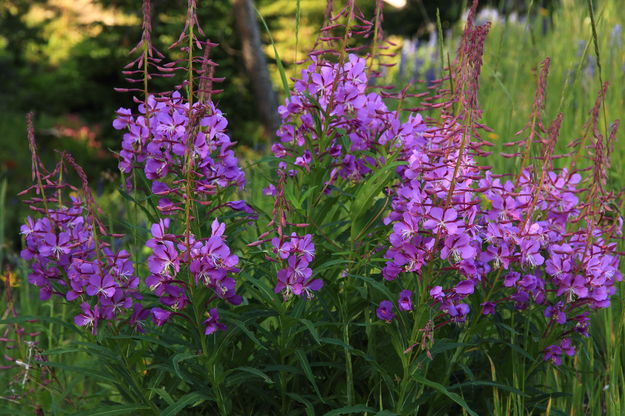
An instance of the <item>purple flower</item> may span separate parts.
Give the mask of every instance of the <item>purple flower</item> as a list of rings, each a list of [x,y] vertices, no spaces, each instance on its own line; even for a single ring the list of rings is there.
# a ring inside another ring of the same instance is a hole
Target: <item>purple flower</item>
[[[560,346],[556,345],[550,345],[545,349],[544,354],[544,360],[547,361],[551,361],[554,365],[558,366],[561,365],[561,360],[562,350]]]
[[[312,156],[310,152],[311,151],[305,150],[302,156],[296,158],[294,164],[298,166],[303,167],[308,171],[310,170],[310,165],[312,161]]]
[[[451,235],[458,232],[457,212],[453,209],[446,209],[446,210],[436,207],[430,209],[429,218],[422,224],[425,229],[435,230],[437,232],[444,232]]]
[[[130,326],[137,330],[139,332],[144,332],[144,322],[151,314],[151,310],[145,308],[139,303],[135,303],[133,308],[133,312],[130,317],[129,322]]]
[[[495,303],[491,302],[485,302],[480,304],[482,307],[482,313],[485,315],[494,315],[496,311],[495,310],[496,306]]]
[[[434,286],[429,292],[430,296],[437,301],[441,301],[444,297],[445,295],[443,290],[441,286]]]
[[[219,330],[227,330],[227,326],[222,323],[218,322],[219,317],[218,312],[216,308],[212,308],[207,312],[208,318],[203,323],[205,327],[205,335],[209,335]]]
[[[402,267],[399,266],[391,262],[390,262],[385,265],[385,266],[382,271],[382,272],[384,279],[389,280],[395,280],[402,271]]]
[[[255,213],[253,209],[246,203],[242,200],[236,200],[238,201],[233,201],[226,203],[226,205],[236,211],[241,211],[251,215],[255,215]]]
[[[564,274],[568,273],[571,269],[571,264],[570,260],[563,256],[553,252],[551,257],[546,261],[545,271],[556,278],[560,278]]]
[[[554,319],[558,323],[562,325],[566,323],[567,319],[566,314],[564,310],[564,304],[561,302],[557,302],[555,305],[549,306],[545,309],[544,314],[546,317]]]
[[[489,245],[485,251],[481,253],[480,260],[486,262],[494,261],[494,268],[498,269],[498,268],[502,267],[507,271],[510,263],[510,252],[508,246],[504,243],[498,246]]]
[[[39,251],[42,256],[49,257],[54,257],[59,259],[61,255],[69,254],[70,250],[70,236],[67,232],[62,232],[57,235],[52,233],[45,234],[43,244],[40,246]]]
[[[132,120],[132,114],[130,109],[123,108],[119,108],[116,112],[118,117],[113,121],[113,127],[118,130],[120,130],[128,126],[128,125]]]
[[[476,253],[475,249],[470,244],[470,238],[465,234],[457,234],[453,235],[449,235],[445,240],[445,244],[441,251],[441,258],[447,259],[450,253],[454,261],[458,262],[464,259],[470,259],[474,257]]]
[[[82,313],[74,317],[74,321],[76,325],[81,326],[92,327],[92,334],[96,335],[99,316],[99,308],[97,305],[92,309],[90,305],[86,302],[83,302],[81,305]]]
[[[152,255],[148,259],[148,267],[151,272],[157,274],[168,274],[172,269],[175,276],[180,270],[180,262],[178,257],[178,253],[175,248],[173,243],[169,241],[164,241],[155,247],[154,247]]]
[[[288,266],[287,269],[283,269],[278,272],[278,282],[274,290],[278,293],[285,289],[285,296],[287,297],[293,294],[298,296],[304,294],[309,298],[312,297],[312,291],[317,291],[321,289],[323,285],[322,279],[311,279],[312,271],[308,266],[310,264],[303,258],[298,258],[295,256],[290,256],[287,262]]]
[[[403,221],[395,223],[393,227],[393,232],[389,239],[391,243],[394,247],[400,247],[407,242],[409,242],[413,237],[417,235],[418,231],[418,226],[417,219],[408,213],[404,213],[403,217]]]
[[[468,295],[473,293],[474,291],[475,283],[471,280],[464,280],[457,284],[454,290],[457,294],[464,295]]]
[[[522,240],[520,244],[521,256],[521,260],[523,264],[528,264],[532,267],[541,266],[544,262],[544,257],[539,253],[540,247],[540,243],[535,239],[531,237],[527,237]]]
[[[503,285],[506,287],[512,287],[516,285],[516,284],[519,280],[521,276],[520,273],[516,272],[510,272],[504,277],[504,281]]]
[[[575,348],[572,344],[572,340],[570,338],[566,338],[561,341],[560,345],[561,349],[566,355],[571,356],[575,355]]]
[[[114,296],[117,285],[114,279],[111,275],[107,274],[102,277],[101,273],[96,273],[89,278],[89,283],[86,289],[86,293],[90,296],[103,296],[109,298]]]
[[[297,237],[294,232],[291,236],[290,252],[298,255],[302,257],[306,262],[310,263],[314,259],[315,247],[312,241],[312,234],[307,234],[302,237]]]
[[[263,189],[263,194],[267,196],[271,196],[275,197],[277,193],[277,191],[274,185],[273,184],[269,184],[266,188]]]
[[[557,296],[566,295],[567,302],[571,302],[574,300],[574,296],[577,296],[581,298],[586,298],[589,294],[588,288],[586,286],[586,281],[584,277],[580,275],[573,276],[569,275],[560,280],[559,289],[558,287]]]
[[[153,321],[157,326],[161,326],[165,324],[170,318],[171,316],[171,312],[162,309],[157,307],[153,308],[152,308],[151,312]]]
[[[393,303],[388,300],[384,300],[380,302],[379,306],[376,311],[378,319],[383,320],[387,322],[391,322],[394,317],[393,308]]]
[[[412,300],[411,301],[412,295],[412,291],[408,290],[402,290],[400,293],[398,304],[399,305],[399,309],[405,311],[409,311],[413,309]]]

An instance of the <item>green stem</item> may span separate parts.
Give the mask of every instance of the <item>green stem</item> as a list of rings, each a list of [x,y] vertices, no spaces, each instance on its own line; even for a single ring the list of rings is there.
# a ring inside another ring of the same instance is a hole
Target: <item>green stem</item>
[[[349,330],[349,322],[346,322],[346,313],[342,313],[344,325],[343,330],[343,341],[346,346],[344,349],[345,357],[346,384],[347,406],[351,406],[353,402],[354,396],[354,383],[353,376],[352,359],[350,351],[347,347],[350,343]]]
[[[415,311],[415,316],[413,326],[408,340],[409,348],[414,345],[415,347],[399,356],[402,362],[403,372],[403,376],[400,385],[400,390],[397,403],[396,404],[396,413],[404,415],[404,402],[406,398],[406,395],[411,386],[412,380],[412,375],[411,368],[414,362],[419,355],[419,348],[416,346],[419,335],[419,330],[425,326],[424,318],[425,304],[423,296],[419,296],[419,302]],[[420,293],[424,291],[420,289]]]
[[[288,405],[286,391],[286,387],[287,382],[286,378],[286,374],[283,368],[286,362],[286,356],[284,352],[285,351],[286,339],[284,316],[284,307],[281,307],[279,318],[280,334],[279,341],[280,357],[280,361],[281,367],[279,376],[280,380],[281,408],[281,414],[285,416],[288,412]]]

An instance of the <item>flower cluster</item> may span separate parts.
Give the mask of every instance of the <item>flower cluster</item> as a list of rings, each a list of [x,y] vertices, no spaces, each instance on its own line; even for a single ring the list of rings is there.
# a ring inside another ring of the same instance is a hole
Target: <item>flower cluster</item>
[[[292,235],[281,239],[276,237],[272,239],[272,243],[274,250],[281,262],[285,264],[286,268],[280,269],[277,274],[278,282],[274,289],[276,293],[284,292],[285,299],[289,297],[293,294],[299,296],[304,295],[309,299],[313,297],[312,292],[320,290],[324,282],[320,279],[312,279],[312,270],[309,266],[314,258],[315,249],[312,239],[312,235],[307,234],[302,237],[298,237],[294,232]]]
[[[599,109],[607,86],[602,87],[586,128],[593,135],[591,145],[585,147],[576,140],[568,147],[588,156],[594,166],[591,175],[581,176],[589,170],[577,168],[578,156],[572,157],[569,169],[554,169],[554,160],[571,156],[554,154],[563,115],[558,115],[546,130],[542,123],[549,59],[541,63],[530,122],[518,134],[521,140],[504,144],[518,152],[501,156],[518,158],[521,165],[517,175],[495,175],[488,166],[480,166],[477,161],[488,153],[481,149],[488,144],[480,139],[480,131],[486,128],[478,122],[481,116],[477,101],[483,45],[489,27],[473,25],[474,4],[450,74],[453,90],[444,92],[435,99],[445,98],[431,108],[442,108],[441,121],[428,123],[428,127],[404,142],[401,149],[404,165],[397,169],[399,180],[393,194],[392,209],[385,222],[392,225],[383,277],[392,281],[403,275],[418,275],[420,303],[434,305],[440,313],[435,319],[437,327],[449,322],[465,322],[472,306],[480,305],[483,315],[495,314],[501,304],[521,310],[531,307],[543,311],[546,319],[545,342],[545,359],[559,365],[562,354],[573,355],[572,334],[588,335],[589,311],[609,306],[616,282],[622,280],[615,237],[620,236],[621,218],[603,215],[610,211],[609,202],[613,195],[605,191],[609,149],[616,133],[616,124],[605,138],[598,133],[597,124]],[[386,321],[393,319],[393,303],[387,300],[379,304],[378,317]],[[404,309],[405,296],[401,296],[398,309]]]
[[[398,169],[400,184],[396,190],[391,212],[385,223],[393,222],[393,231],[389,237],[390,247],[386,253],[388,262],[383,270],[383,277],[388,280],[395,280],[401,272],[421,273],[424,266],[433,261],[435,255],[446,261],[454,268],[458,270],[463,279],[446,294],[439,285],[431,289],[431,297],[440,304],[440,308],[456,321],[463,321],[469,311],[469,306],[461,301],[468,295],[472,293],[481,276],[480,264],[476,263],[477,253],[475,240],[479,241],[477,217],[480,208],[476,202],[477,197],[473,189],[475,182],[473,178],[477,172],[472,158],[461,151],[462,133],[452,128],[437,131],[433,130],[414,136],[404,145],[403,154],[406,164]]]
[[[396,148],[425,128],[420,116],[411,116],[402,124],[398,112],[389,110],[383,100],[382,95],[376,92],[368,92],[367,60],[352,53],[346,56],[345,62],[332,63],[312,53],[309,66],[301,71],[291,95],[278,110],[283,124],[277,132],[280,141],[272,146],[273,155],[282,160],[278,168],[278,175],[282,181],[278,186],[271,185],[264,192],[276,198],[276,218],[282,216],[277,211],[284,210],[283,185],[300,170],[310,172],[311,166],[327,166],[324,191],[328,192],[340,181],[357,182],[386,162],[378,147]],[[322,280],[310,280],[312,271],[309,266],[313,255],[295,255],[287,250],[296,250],[299,243],[310,237],[285,236],[279,230],[278,237],[273,239],[274,250],[285,264],[278,274],[277,292],[285,290],[286,295],[306,293],[309,297],[312,290],[321,289]],[[298,169],[288,169],[287,159]]]
[[[140,280],[134,275],[134,268],[128,252],[122,250],[115,252],[101,242],[97,246],[91,221],[84,212],[83,201],[75,197],[71,197],[71,205],[57,209],[50,209],[45,217],[36,219],[28,217],[26,223],[21,228],[21,233],[25,239],[25,247],[20,256],[31,263],[31,272],[28,277],[29,282],[40,288],[40,299],[45,300],[55,294],[63,297],[68,301],[80,301],[82,312],[74,318],[77,325],[91,327],[94,334],[101,320],[113,320],[118,318],[120,314],[130,311],[134,303],[137,313],[141,310],[141,305],[134,302],[140,298],[137,289]],[[136,313],[130,318],[135,324],[137,319]]]
[[[196,240],[194,236],[190,235],[187,242],[186,237],[167,233],[170,223],[170,219],[166,218],[151,226],[152,238],[145,244],[152,249],[152,254],[148,258],[148,267],[150,274],[146,279],[146,285],[158,296],[161,303],[168,308],[175,311],[183,310],[189,302],[187,290],[188,284],[178,277],[181,270],[181,265],[187,264],[190,273],[193,277],[196,285],[212,289],[215,298],[221,298],[232,304],[237,305],[241,303],[241,297],[235,293],[236,282],[230,275],[240,270],[236,267],[240,259],[232,253],[225,241],[225,224],[215,219],[211,226],[212,232],[210,237]],[[226,328],[217,322],[218,314],[216,309],[210,309],[209,314],[209,319],[205,322],[206,334],[211,334],[217,328]],[[168,309],[156,308],[156,322],[159,326],[164,324],[172,314]]]
[[[211,102],[206,103],[196,102],[190,110],[188,104],[177,91],[170,94],[156,98],[151,94],[146,103],[138,106],[139,115],[133,116],[130,109],[120,108],[112,125],[117,129],[127,131],[123,136],[119,167],[122,172],[129,173],[136,167],[142,168],[147,178],[152,181],[152,191],[162,197],[158,207],[164,212],[169,213],[178,209],[169,196],[182,196],[185,192],[179,179],[187,172],[189,159],[193,162],[190,168],[193,170],[194,196],[215,194],[217,188],[225,188],[232,185],[243,187],[245,183],[245,174],[239,167],[232,148],[234,144],[226,133],[227,120],[220,110]],[[164,180],[168,177],[172,180],[169,184]]]
[[[481,305],[484,314],[493,314],[500,303],[511,301],[517,309],[525,309],[532,303],[542,308],[552,327],[556,324],[562,325],[562,335],[574,332],[586,334],[588,323],[586,308],[595,309],[610,306],[609,297],[615,293],[615,282],[622,280],[615,242],[610,241],[615,223],[593,223],[588,206],[579,195],[585,190],[577,188],[583,177],[566,169],[558,171],[544,170],[538,176],[528,167],[514,180],[504,181],[488,172],[482,176],[472,157],[460,153],[465,137],[448,129],[428,131],[404,149],[406,164],[398,169],[400,179],[387,222],[393,224],[383,277],[394,281],[402,272],[417,273],[430,284],[429,297],[448,320],[463,322],[470,311],[466,298],[481,288],[487,293],[497,293],[500,299],[487,298]],[[557,345],[546,350],[546,358],[557,364],[562,351],[568,354],[572,350]],[[392,319],[392,305],[381,304],[377,315],[384,320]],[[436,282],[431,267],[427,273],[421,272],[430,265],[442,271],[446,281]],[[567,345],[569,337],[560,341]],[[449,277],[457,275],[455,283]]]
[[[293,93],[279,109],[282,125],[277,133],[281,143],[273,144],[272,151],[277,158],[291,156],[295,158],[294,164],[308,171],[313,160],[330,158],[332,163],[327,184],[331,185],[339,178],[355,181],[359,180],[385,161],[376,151],[378,146],[397,146],[409,137],[422,130],[423,126],[420,116],[411,116],[404,124],[400,120],[398,112],[389,110],[378,92],[367,92],[367,61],[363,58],[350,53],[345,63],[332,63],[315,56],[311,57],[311,64],[301,71],[300,78],[296,80]]]

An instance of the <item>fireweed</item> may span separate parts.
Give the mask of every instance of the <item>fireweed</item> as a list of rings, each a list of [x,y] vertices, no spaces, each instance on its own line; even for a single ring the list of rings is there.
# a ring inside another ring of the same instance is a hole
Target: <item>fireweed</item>
[[[139,325],[143,310],[139,301],[142,297],[138,291],[139,279],[135,274],[133,265],[128,252],[124,250],[113,250],[103,238],[119,236],[108,234],[96,215],[93,198],[89,189],[85,173],[69,154],[62,154],[62,159],[52,172],[46,171],[37,154],[31,115],[28,117],[29,137],[33,159],[33,175],[37,182],[23,193],[31,192],[35,195],[25,202],[41,217],[35,219],[28,217],[26,224],[22,226],[20,232],[24,236],[25,247],[20,256],[30,262],[32,271],[28,276],[28,281],[39,288],[39,298],[46,301],[53,295],[64,297],[68,302],[79,302],[81,313],[74,317],[76,325],[89,327],[95,335],[100,321],[126,319],[133,325]],[[81,189],[68,185],[61,177],[75,172],[82,181]],[[83,193],[82,198],[78,195],[79,190]]]
[[[436,331],[453,323],[469,334],[477,323],[504,310],[539,310],[544,317],[541,349],[545,361],[560,365],[564,355],[574,355],[577,334],[587,337],[591,312],[608,306],[621,278],[616,240],[621,238],[622,221],[611,205],[617,197],[607,190],[608,155],[615,140],[618,122],[601,136],[598,120],[607,85],[600,92],[581,139],[570,142],[567,155],[555,153],[562,115],[545,128],[542,121],[549,60],[541,64],[531,119],[503,156],[517,159],[517,171],[498,174],[482,163],[490,145],[479,136],[485,130],[477,100],[484,42],[490,26],[474,26],[475,1],[455,60],[420,109],[402,109],[408,90],[375,85],[390,53],[381,29],[381,1],[376,2],[376,18],[368,22],[351,0],[334,15],[331,1],[317,43],[279,112],[282,123],[272,148],[275,177],[262,193],[274,199],[267,225],[250,244],[273,264],[272,285],[285,302],[278,315],[283,325],[288,305],[297,304],[299,314],[320,291],[336,290],[328,310],[347,314],[341,302],[360,295],[369,302],[369,290],[400,288],[395,299],[377,299],[367,312],[378,316],[380,326],[392,331],[412,318],[414,324],[406,337],[392,338],[404,371],[393,406],[404,415],[420,391],[411,376],[420,368],[418,344],[429,359]],[[26,191],[35,194],[27,202],[36,213],[21,229],[26,244],[21,256],[32,264],[29,282],[39,287],[41,300],[57,295],[80,306],[74,321],[95,333],[108,321],[126,322],[141,332],[150,318],[157,328],[178,317],[193,322],[204,336],[226,329],[216,308],[224,301],[235,306],[244,303],[234,276],[245,275],[239,268],[259,266],[260,255],[239,259],[226,236],[234,218],[255,222],[257,215],[246,201],[229,199],[247,183],[234,152],[234,143],[226,133],[227,119],[213,101],[218,81],[209,52],[218,45],[201,40],[195,1],[189,0],[185,29],[173,46],[183,58],[169,63],[151,44],[150,1],[144,0],[143,35],[124,74],[144,88],[119,89],[135,94],[136,108],[119,108],[113,127],[124,132],[118,161],[128,199],[144,193],[151,206],[145,277],[135,267],[129,250],[118,249],[125,239],[104,229],[83,171],[67,153],[51,173],[38,160],[32,122],[28,124],[35,184]],[[171,77],[184,70],[188,76],[170,92],[150,91],[152,77]],[[287,353],[280,351],[279,373],[283,414],[287,414]],[[341,341],[325,337],[344,348],[346,375],[352,370],[349,324],[344,325]],[[214,362],[210,361],[213,389],[220,413],[227,414]],[[346,381],[347,404],[351,406],[356,390],[353,378]],[[79,176],[81,187],[68,185],[68,173]],[[280,327],[279,348],[286,344],[286,330]],[[315,323],[306,322],[317,343]],[[304,372],[316,389],[315,377]],[[299,362],[308,364],[305,355],[298,355]],[[202,350],[206,354],[206,337],[202,337]]]
[[[561,115],[545,130],[540,120],[549,61],[542,64],[532,118],[523,139],[506,145],[522,149],[519,153],[503,155],[522,159],[519,175],[497,175],[478,161],[488,153],[482,148],[490,145],[479,138],[481,112],[476,103],[483,45],[490,25],[474,26],[472,9],[456,60],[449,78],[455,88],[436,97],[437,103],[429,102],[429,108],[442,108],[440,121],[425,121],[415,112],[403,123],[397,111],[388,110],[381,93],[369,92],[369,65],[365,57],[342,53],[338,64],[323,58],[323,53],[311,53],[309,66],[302,70],[293,90],[279,111],[283,124],[277,134],[280,140],[271,147],[275,157],[291,162],[293,170],[281,161],[279,169],[280,184],[265,191],[283,200],[280,190],[287,179],[307,173],[330,158],[330,173],[323,185],[325,194],[331,193],[337,181],[358,182],[391,160],[403,162],[397,169],[399,183],[391,189],[392,209],[384,222],[392,227],[382,275],[387,280],[418,278],[421,292],[428,292],[418,300],[421,308],[428,304],[440,312],[432,322],[437,327],[449,322],[464,323],[471,310],[465,299],[473,294],[481,299],[481,313],[492,316],[502,303],[510,302],[520,311],[533,304],[542,309],[548,322],[544,335],[555,343],[545,347],[545,359],[560,365],[562,353],[573,356],[572,334],[588,335],[589,312],[610,306],[609,297],[615,293],[615,282],[622,280],[615,238],[620,236],[620,221],[601,218],[614,196],[604,190],[608,148],[615,137],[617,122],[605,139],[598,133],[597,118],[603,90],[589,120],[592,145],[577,143],[577,155],[589,152],[596,167],[591,177],[582,178],[587,169],[575,169],[576,156],[570,168],[553,169],[553,161],[571,155],[554,155]],[[279,271],[277,291],[289,288],[288,280],[295,276],[310,278],[309,260],[288,256],[288,244],[274,237],[272,246],[280,259],[289,259],[289,268]],[[392,302],[384,299],[377,310],[377,318],[389,322],[393,319]],[[400,311],[412,311],[412,291],[403,290],[397,304]],[[529,156],[533,147],[538,156]]]
[[[94,209],[84,174],[69,155],[63,156],[82,178],[87,202],[73,195],[63,204],[60,197],[51,199],[45,197],[46,188],[62,191],[68,185],[61,181],[64,164],[60,164],[52,174],[43,172],[32,137],[33,164],[38,181],[31,189],[44,196],[27,202],[44,216],[34,220],[29,217],[22,230],[27,245],[21,257],[32,262],[33,272],[28,280],[39,287],[41,300],[48,299],[53,293],[64,296],[68,301],[79,301],[82,312],[74,318],[77,325],[91,327],[94,335],[101,320],[116,319],[121,311],[132,310],[129,323],[136,325],[150,315],[155,325],[160,326],[188,306],[190,285],[210,288],[214,296],[205,302],[210,305],[215,299],[223,299],[232,304],[240,304],[241,298],[235,292],[238,257],[231,252],[225,240],[225,224],[216,218],[212,221],[210,237],[196,237],[192,230],[194,204],[210,207],[209,214],[224,209],[244,212],[253,218],[252,209],[244,201],[229,201],[216,204],[220,191],[232,187],[244,188],[245,178],[232,149],[233,144],[225,131],[228,121],[211,100],[217,91],[212,85],[222,80],[213,76],[215,64],[209,59],[210,50],[217,44],[197,39],[196,34],[203,34],[195,14],[195,2],[190,1],[185,29],[174,46],[189,56],[187,61],[162,63],[163,55],[151,45],[150,2],[144,0],[143,38],[134,50],[139,56],[124,70],[129,82],[144,82],[144,89],[117,89],[121,91],[143,92],[144,100],[138,99],[137,114],[130,109],[120,108],[113,123],[114,128],[125,131],[119,156],[119,171],[129,176],[125,186],[131,191],[137,170],[141,170],[150,184],[150,192],[158,198],[157,209],[163,217],[150,227],[151,238],[144,244],[153,251],[147,260],[149,274],[144,283],[159,299],[163,307],[143,308],[138,290],[139,278],[135,276],[133,264],[128,251],[113,252],[98,239],[98,232],[103,232],[103,228],[93,213]],[[153,93],[148,90],[148,80],[155,76],[171,77],[181,68],[190,74],[173,92]],[[226,326],[218,322],[218,310],[213,307],[207,311],[207,318],[203,323],[206,336]],[[175,223],[183,231],[179,234],[168,233]],[[185,266],[191,278],[186,282],[180,274]],[[194,56],[195,46],[203,51],[202,55]],[[179,90],[187,90],[187,98],[183,97]],[[57,182],[50,179],[55,173],[59,176]],[[35,207],[41,201],[46,207]],[[178,66],[188,62],[189,67]],[[46,208],[56,203],[56,208]]]
[[[418,278],[420,290],[428,290],[427,297],[420,297],[420,303],[427,302],[441,313],[433,319],[436,328],[448,322],[464,322],[471,310],[466,300],[470,295],[481,299],[481,313],[493,315],[500,305],[511,302],[518,311],[534,305],[543,310],[548,323],[543,336],[554,344],[545,346],[544,358],[559,366],[562,354],[573,355],[575,351],[572,336],[577,333],[588,337],[589,312],[610,306],[609,297],[616,292],[615,282],[622,280],[615,237],[619,237],[622,220],[605,218],[614,195],[605,190],[608,156],[619,122],[613,125],[606,139],[598,133],[597,120],[605,87],[600,93],[586,127],[592,144],[573,142],[570,147],[574,149],[570,168],[553,169],[553,161],[572,155],[555,155],[554,151],[562,118],[559,114],[548,128],[544,128],[540,119],[544,103],[544,93],[550,60],[545,61],[540,72],[532,117],[526,128],[518,133],[521,139],[505,145],[521,151],[503,156],[522,160],[518,175],[497,175],[477,161],[488,144],[479,138],[479,130],[486,128],[478,123],[481,112],[476,105],[482,47],[489,25],[474,26],[470,12],[451,80],[456,92],[448,91],[448,100],[442,102],[442,123],[434,123],[402,146],[402,157],[406,164],[397,170],[401,183],[394,191],[391,211],[385,222],[392,225],[393,230],[389,237],[390,246],[385,255],[388,261],[382,272],[385,279],[393,280],[406,273]],[[575,167],[580,153],[587,153],[595,167],[585,180],[582,175],[589,170]],[[392,315],[386,302],[378,310],[379,319],[389,320]],[[400,296],[399,310],[407,310],[405,296]]]
[[[312,165],[326,170],[322,184],[318,184],[322,194],[330,195],[340,189],[359,183],[390,161],[385,154],[391,149],[397,150],[404,141],[426,128],[420,115],[410,116],[406,122],[402,122],[398,111],[388,109],[381,93],[370,91],[369,81],[378,75],[373,68],[373,61],[381,61],[376,53],[376,45],[382,38],[380,18],[374,22],[366,20],[352,0],[338,13],[333,15],[330,7],[326,15],[326,24],[321,30],[316,49],[309,54],[308,65],[294,81],[294,88],[278,110],[282,125],[276,134],[279,139],[271,148],[273,155],[279,160],[277,174],[279,179],[277,185],[272,184],[263,192],[275,198],[271,231],[263,234],[261,239],[274,231],[278,235],[271,240],[275,260],[286,266],[278,272],[275,292],[284,292],[286,298],[291,294],[312,296],[312,292],[321,289],[324,281],[311,278],[312,270],[308,267],[314,256],[313,236],[309,234],[300,237],[295,233],[286,236],[283,229],[288,225],[295,227],[305,227],[309,224],[295,224],[287,222],[287,212],[292,210],[285,196],[285,187],[299,176],[310,174]],[[356,55],[364,48],[360,46],[349,47],[348,41],[352,38],[370,38],[374,39],[371,52],[365,57]],[[335,35],[336,29],[343,29],[343,37]],[[389,45],[381,44],[378,51],[387,49]],[[335,41],[339,41],[340,47],[336,49]],[[381,6],[377,4],[378,13]]]
[[[231,187],[244,188],[245,178],[232,149],[234,145],[225,131],[228,123],[226,118],[211,99],[218,91],[212,87],[223,80],[213,77],[215,65],[209,58],[210,51],[218,44],[199,40],[196,34],[204,34],[197,20],[195,1],[190,1],[184,30],[172,47],[177,47],[188,56],[187,60],[160,66],[160,58],[155,58],[154,66],[165,77],[180,69],[187,71],[189,77],[172,92],[153,94],[147,90],[148,67],[152,52],[149,21],[144,24],[144,34],[141,45],[143,52],[135,63],[143,67],[145,100],[138,105],[138,113],[135,117],[130,109],[120,108],[112,125],[117,129],[128,131],[123,136],[119,167],[124,174],[135,174],[134,169],[140,169],[151,183],[151,193],[159,197],[157,208],[165,217],[151,226],[151,238],[145,244],[153,250],[148,259],[149,276],[144,281],[167,309],[153,308],[152,313],[154,321],[158,326],[164,325],[174,312],[185,309],[189,302],[189,284],[211,289],[214,295],[207,303],[219,298],[235,305],[241,304],[241,297],[235,293],[236,282],[232,276],[238,272],[238,257],[232,253],[226,241],[225,230],[226,224],[216,218],[212,221],[210,237],[198,237],[192,232],[193,204],[210,207],[209,215],[223,208],[246,212],[253,218],[253,210],[243,201],[230,201],[216,204],[221,192]],[[218,321],[217,308],[211,308],[204,323],[206,336],[226,327]],[[179,276],[182,265],[186,267],[193,280],[186,282]],[[184,230],[178,236],[167,231],[176,221]],[[204,53],[200,56],[194,56],[194,47],[199,47]],[[188,98],[184,98],[178,90],[186,90]],[[143,80],[130,78],[130,83]],[[130,76],[136,71],[126,71]]]

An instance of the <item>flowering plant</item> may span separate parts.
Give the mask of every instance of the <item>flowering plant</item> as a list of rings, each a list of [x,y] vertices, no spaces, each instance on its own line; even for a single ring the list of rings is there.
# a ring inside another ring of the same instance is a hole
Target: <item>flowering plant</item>
[[[460,407],[470,415],[491,407],[477,392],[470,404],[446,386],[471,381],[472,374],[456,375],[454,366],[461,355],[477,348],[490,353],[503,343],[528,356],[528,374],[575,354],[581,336],[587,336],[591,313],[609,305],[621,276],[617,244],[623,221],[613,207],[620,197],[609,190],[606,173],[618,123],[601,135],[598,118],[606,87],[602,87],[581,139],[570,143],[565,154],[556,153],[562,114],[547,127],[542,124],[549,59],[541,64],[531,119],[502,157],[515,158],[514,170],[498,173],[485,164],[489,154],[478,96],[482,56],[489,25],[474,25],[477,2],[471,7],[456,58],[431,96],[375,84],[388,62],[392,45],[382,37],[382,1],[376,1],[375,18],[368,21],[352,0],[336,13],[330,1],[316,46],[278,111],[281,121],[268,163],[249,173],[242,168],[227,130],[227,116],[218,109],[216,65],[209,57],[216,44],[202,39],[194,0],[189,0],[185,29],[173,46],[185,58],[168,62],[151,44],[150,0],[144,0],[143,35],[124,74],[144,87],[120,89],[135,94],[136,108],[119,108],[112,126],[123,132],[118,165],[124,179],[120,192],[135,223],[126,225],[133,238],[107,231],[83,171],[67,153],[50,173],[38,158],[32,121],[28,122],[35,184],[25,191],[35,195],[26,201],[36,214],[21,229],[26,244],[21,257],[30,264],[29,282],[38,287],[41,301],[56,295],[75,305],[74,323],[97,338],[80,344],[86,352],[103,357],[109,385],[120,396],[116,409],[174,414],[189,406],[218,414],[296,414],[374,412],[381,414],[414,414],[414,408],[432,409],[431,400],[444,396],[447,408]],[[187,75],[171,92],[152,91],[152,77],[174,77],[181,70]],[[263,401],[238,402],[237,393],[263,392]],[[465,368],[481,366],[485,359],[469,357]],[[74,175],[80,180],[80,188],[69,184]],[[532,406],[543,400],[537,396],[528,401]],[[420,108],[406,108],[418,99]],[[263,197],[249,197],[262,188]],[[512,327],[521,318],[522,331]]]

